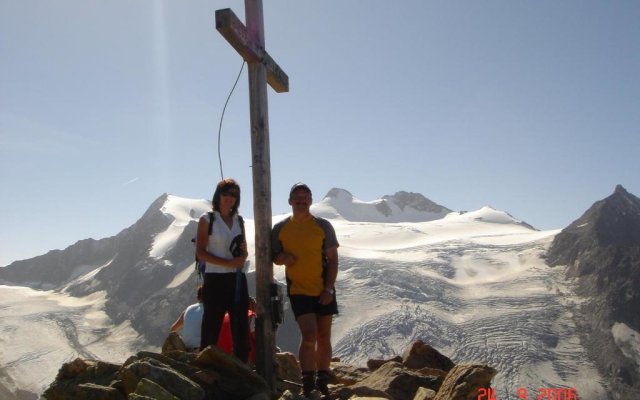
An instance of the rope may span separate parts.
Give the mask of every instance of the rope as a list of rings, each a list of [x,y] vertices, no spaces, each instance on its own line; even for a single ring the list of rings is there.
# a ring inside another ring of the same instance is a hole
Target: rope
[[[235,89],[243,70],[245,63],[244,59],[240,69],[240,70],[233,86],[227,98],[221,115],[218,134],[218,152],[219,164],[221,176],[221,180],[225,179],[224,178],[223,169],[223,165],[221,155],[221,136],[222,124],[227,105]]]

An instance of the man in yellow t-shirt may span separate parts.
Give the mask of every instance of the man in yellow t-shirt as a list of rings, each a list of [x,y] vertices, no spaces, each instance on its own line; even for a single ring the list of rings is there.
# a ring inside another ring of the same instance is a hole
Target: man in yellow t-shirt
[[[329,399],[328,385],[330,362],[332,354],[331,339],[332,316],[338,313],[335,291],[335,286],[338,270],[338,243],[334,229],[329,221],[312,215],[309,210],[312,203],[312,193],[308,186],[299,182],[290,189],[289,201],[293,214],[273,227],[271,238],[274,264],[286,266],[287,289],[292,309],[302,335],[299,351],[299,359],[302,371],[303,395],[307,396],[316,388],[322,393],[322,399]]]

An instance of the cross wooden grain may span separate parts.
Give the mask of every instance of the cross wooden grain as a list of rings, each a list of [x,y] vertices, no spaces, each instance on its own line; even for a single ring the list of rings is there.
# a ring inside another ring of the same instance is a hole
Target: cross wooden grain
[[[245,0],[245,13],[246,27],[242,23],[230,9],[216,10],[216,28],[247,63],[249,72],[250,112],[253,190],[255,227],[256,297],[257,304],[256,337],[256,370],[266,381],[274,394],[276,390],[275,359],[275,334],[272,323],[270,288],[273,278],[273,266],[271,256],[270,234],[272,225],[270,157],[267,90],[267,83],[277,92],[288,92],[289,86],[288,77],[265,50],[264,29],[262,0]]]

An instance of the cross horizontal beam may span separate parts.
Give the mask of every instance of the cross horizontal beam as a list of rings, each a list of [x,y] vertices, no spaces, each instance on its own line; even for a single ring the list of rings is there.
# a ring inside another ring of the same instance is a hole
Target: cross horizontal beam
[[[225,9],[216,10],[215,16],[216,20],[216,28],[220,33],[243,58],[248,63],[254,63],[259,62],[264,64],[267,74],[267,82],[276,92],[280,93],[289,91],[289,82],[287,74],[283,71],[266,51],[256,43],[250,39],[248,31],[242,22],[237,17],[229,8]]]

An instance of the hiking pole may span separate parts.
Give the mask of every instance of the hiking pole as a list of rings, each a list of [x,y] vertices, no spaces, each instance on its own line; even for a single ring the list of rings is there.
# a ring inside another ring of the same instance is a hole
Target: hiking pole
[[[235,315],[232,332],[233,337],[232,340],[234,347],[238,345],[240,338],[244,336],[239,330],[240,322],[240,318],[246,318],[246,315],[242,316],[239,307],[241,297],[242,277],[242,273],[241,269],[236,269],[235,278],[235,289],[234,300],[235,306],[233,307],[235,311]]]
[[[304,386],[300,383],[294,382],[293,381],[287,380],[280,378],[275,378],[279,381],[288,384],[294,385],[298,387],[302,387]]]

